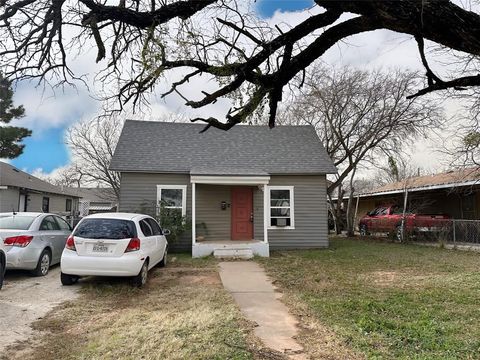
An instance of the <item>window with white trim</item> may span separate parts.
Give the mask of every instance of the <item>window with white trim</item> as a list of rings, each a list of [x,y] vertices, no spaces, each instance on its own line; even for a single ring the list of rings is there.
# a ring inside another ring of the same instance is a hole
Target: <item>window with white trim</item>
[[[269,227],[278,228],[294,228],[294,200],[293,196],[294,190],[293,186],[268,186],[269,206],[270,206],[269,213]]]
[[[163,208],[169,213],[173,213],[183,217],[186,215],[186,195],[187,185],[157,185],[157,199],[158,211]]]

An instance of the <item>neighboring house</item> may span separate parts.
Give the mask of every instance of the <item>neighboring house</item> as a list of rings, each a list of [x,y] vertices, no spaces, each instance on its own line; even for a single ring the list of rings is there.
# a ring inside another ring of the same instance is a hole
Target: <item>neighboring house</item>
[[[81,187],[79,188],[70,188],[70,192],[71,191],[80,197],[79,204],[79,216],[86,216],[90,214],[100,213],[107,212],[115,212],[117,209],[118,201],[114,191],[112,188],[99,188],[101,187],[93,188]]]
[[[34,212],[50,212],[65,216],[75,215],[78,209],[78,196],[67,188],[62,188],[51,184],[18,169],[7,163],[0,162],[0,212],[9,212],[14,211],[23,212],[27,211]]]
[[[119,204],[119,211],[155,212],[160,201],[186,216],[192,229],[176,244],[172,244],[176,249],[191,250],[194,257],[203,256],[222,250],[243,253],[251,252],[267,257],[270,249],[288,249],[328,247],[327,227],[326,174],[335,173],[336,169],[319,140],[313,127],[307,126],[279,126],[273,129],[263,126],[238,125],[228,131],[211,128],[204,133],[199,133],[206,125],[199,124],[126,121],[111,163],[110,169],[121,172],[121,182]]]
[[[407,209],[426,214],[446,214],[455,219],[480,219],[480,168],[468,168],[455,171],[450,171],[433,175],[419,176],[388,184],[367,192],[355,195],[354,207],[358,203],[357,220],[371,210],[378,206],[396,204],[403,206],[405,195],[407,199]],[[348,194],[344,198],[344,202],[348,201]]]

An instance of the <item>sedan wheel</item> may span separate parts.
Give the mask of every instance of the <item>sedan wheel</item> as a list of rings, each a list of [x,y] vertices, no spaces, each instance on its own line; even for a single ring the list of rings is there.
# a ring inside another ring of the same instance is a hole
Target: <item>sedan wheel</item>
[[[137,287],[141,287],[146,284],[148,276],[148,265],[147,261],[145,261],[138,275],[133,278],[133,286]]]
[[[46,276],[48,273],[50,266],[51,261],[50,252],[47,250],[43,250],[43,251],[40,256],[38,261],[37,266],[33,271],[34,276]]]

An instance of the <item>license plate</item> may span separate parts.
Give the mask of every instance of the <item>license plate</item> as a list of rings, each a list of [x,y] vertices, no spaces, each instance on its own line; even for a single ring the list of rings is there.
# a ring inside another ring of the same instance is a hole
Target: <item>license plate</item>
[[[94,246],[93,244],[93,248],[92,251],[95,252],[108,252],[108,246],[99,244],[95,244]]]

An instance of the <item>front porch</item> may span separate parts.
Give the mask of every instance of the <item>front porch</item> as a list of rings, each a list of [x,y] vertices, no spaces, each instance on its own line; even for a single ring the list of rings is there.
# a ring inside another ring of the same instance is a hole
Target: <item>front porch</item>
[[[219,257],[251,258],[255,255],[269,257],[269,249],[267,227],[267,215],[263,212],[269,207],[265,205],[268,200],[265,189],[271,177],[266,174],[223,175],[199,174],[192,172],[190,177],[191,183],[192,257],[202,257],[212,255]]]

